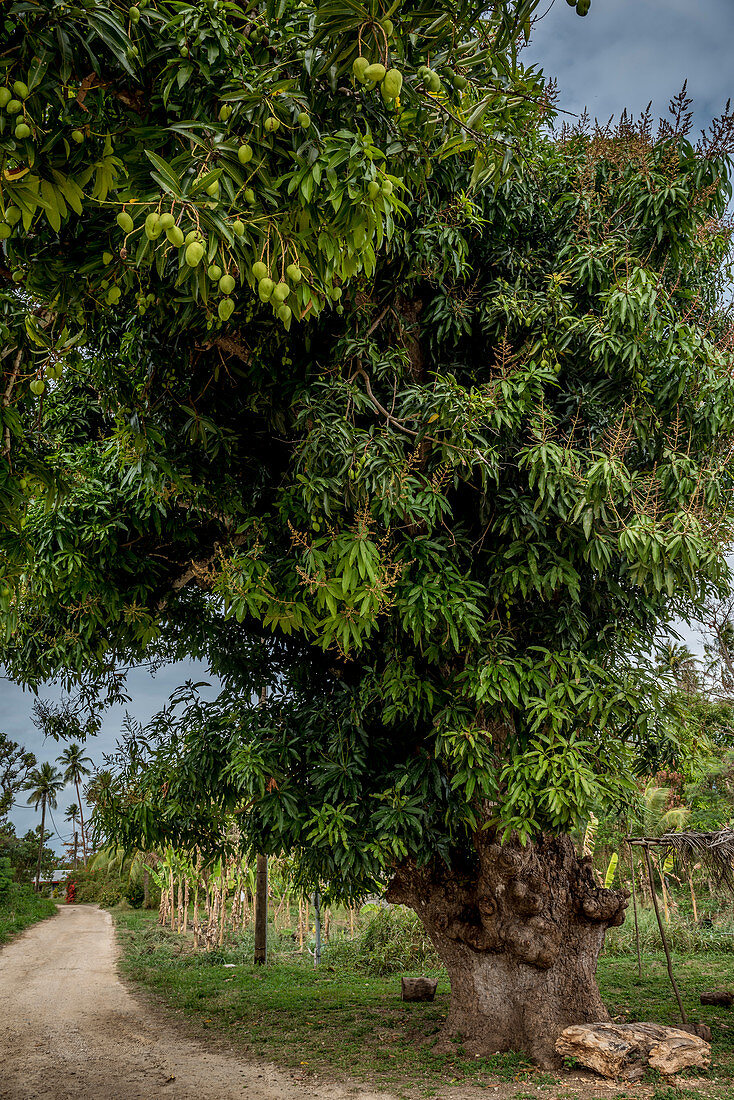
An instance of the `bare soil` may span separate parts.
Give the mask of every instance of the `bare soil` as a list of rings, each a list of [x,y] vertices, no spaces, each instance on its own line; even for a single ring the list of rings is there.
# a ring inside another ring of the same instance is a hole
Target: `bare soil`
[[[176,1100],[314,1100],[317,1089],[319,1100],[377,1100],[377,1094],[354,1088],[317,1083],[266,1064],[251,1064],[180,1033],[134,997],[121,982],[116,971],[117,948],[110,915],[94,906],[60,907],[57,917],[38,924],[0,951],[0,1099],[88,1100],[148,1100],[169,1094]],[[379,1093],[380,1100],[391,1100],[386,1093]]]

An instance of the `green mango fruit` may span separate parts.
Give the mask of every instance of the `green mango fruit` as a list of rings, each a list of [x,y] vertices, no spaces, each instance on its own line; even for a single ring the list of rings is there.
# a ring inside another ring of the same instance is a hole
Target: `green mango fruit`
[[[290,287],[284,282],[279,282],[275,287],[272,294],[273,302],[283,303],[290,293]]]
[[[213,264],[208,267],[207,271],[207,275],[210,280],[217,283],[222,276],[222,271],[221,267],[215,264]]]
[[[275,117],[271,116],[266,119],[264,123],[264,127],[265,131],[269,133],[273,133],[277,131],[280,126],[280,120]]]
[[[42,379],[35,378],[30,383],[30,389],[33,394],[39,396],[44,392],[45,388],[45,384]]]
[[[10,237],[12,231],[10,226],[4,222],[0,222],[0,240],[4,240]]]
[[[390,196],[393,192],[394,189],[392,181],[386,178],[382,183],[381,188],[382,194],[386,196]]]
[[[258,282],[268,276],[268,267],[261,261],[257,261],[252,265],[251,272],[253,276]]]
[[[590,9],[591,4],[591,0],[578,0],[576,7],[576,11],[579,16],[585,17],[588,13]]]
[[[164,212],[160,217],[160,223],[163,230],[167,230],[172,227],[175,223],[174,215],[170,212]]]
[[[16,99],[10,99],[6,106],[7,113],[11,114],[17,114],[22,108],[22,104],[20,100]]]
[[[199,230],[193,229],[188,232],[185,237],[184,242],[187,245],[200,238]]]
[[[460,91],[465,90],[468,84],[467,78],[462,74],[456,73],[453,77],[453,84],[456,89]]]
[[[29,87],[23,82],[18,80],[13,83],[13,92],[17,98],[23,100],[27,98],[29,94]]]
[[[116,220],[118,225],[126,235],[133,231],[134,225],[132,218],[126,211],[122,211],[116,215]]]
[[[236,219],[232,224],[232,229],[236,237],[242,237],[244,233],[244,225],[240,219]]]
[[[131,23],[135,25],[139,22],[141,13],[138,7],[134,5],[130,7],[128,12]]]
[[[393,35],[394,27],[392,20],[388,18],[386,18],[381,21],[381,25],[387,37],[389,38]]]
[[[14,133],[16,139],[21,140],[29,138],[31,134],[30,127],[26,123],[22,122],[16,126]]]
[[[311,120],[309,115],[305,111],[298,114],[297,120],[299,124],[302,129],[308,129],[311,124]]]
[[[359,82],[364,83],[365,81],[365,73],[369,65],[368,59],[364,57],[357,57],[353,63],[352,70],[355,77]]]
[[[242,165],[246,165],[252,159],[253,153],[252,147],[248,144],[242,144],[238,150],[238,159]]]
[[[247,188],[244,192],[244,197],[246,202],[250,205],[254,205],[255,201],[255,196],[254,192],[252,188]]]
[[[379,196],[381,192],[381,187],[379,183],[375,181],[370,181],[367,186],[367,190],[369,198],[373,200]]]
[[[401,73],[396,68],[391,68],[385,75],[382,87],[384,92],[388,97],[393,99],[398,97],[402,88],[403,78]]]
[[[223,274],[219,279],[219,289],[223,295],[230,295],[235,288],[236,282],[233,276],[229,274]]]
[[[569,6],[574,7],[576,6],[577,0],[566,0]]]
[[[204,255],[204,245],[198,241],[194,240],[186,247],[185,258],[185,262],[189,267],[194,268],[200,263]]]
[[[174,225],[165,230],[167,239],[171,244],[178,248],[180,248],[184,243],[184,235],[180,227]]]
[[[12,96],[10,89],[6,87],[2,87],[0,90],[0,108],[4,109],[11,100]]]
[[[365,79],[377,82],[381,82],[385,78],[386,72],[385,66],[380,63],[374,63],[367,66],[364,73]]]
[[[302,276],[300,268],[295,264],[289,264],[286,269],[286,274],[292,283],[296,284],[300,283]]]
[[[342,289],[337,286],[333,286],[330,291],[330,296],[332,300],[337,301],[342,297]]]
[[[219,301],[217,311],[220,319],[225,323],[231,316],[235,307],[234,301],[230,298],[224,298]]]
[[[18,283],[22,282],[25,276],[24,272],[21,270],[15,270],[11,277],[13,282]]]
[[[281,304],[277,310],[277,315],[284,324],[289,324],[292,317],[292,310],[287,304]]]
[[[109,251],[103,252],[102,258],[104,265],[108,265],[112,262],[113,258],[113,254]]]
[[[155,211],[146,216],[144,227],[144,231],[147,238],[152,241],[158,239],[161,235],[163,231],[161,224],[160,216]]]
[[[180,56],[185,58],[189,56],[189,51],[188,47],[184,44],[179,48],[179,52]]]
[[[6,207],[5,221],[12,226],[18,223],[21,217],[21,212],[19,208],[14,205]]]
[[[76,129],[71,132],[71,138],[76,144],[80,144],[84,142],[84,133],[80,130]]]
[[[218,116],[220,121],[227,121],[231,116],[233,112],[233,107],[229,104],[223,104],[220,109]]]
[[[266,276],[259,280],[258,287],[258,293],[262,301],[269,301],[275,287],[273,280]]]
[[[216,179],[209,184],[206,189],[206,193],[212,197],[218,197],[220,192],[220,186],[219,181],[220,180]]]
[[[106,300],[108,304],[115,305],[119,303],[121,296],[121,289],[116,286],[112,286],[107,293]]]

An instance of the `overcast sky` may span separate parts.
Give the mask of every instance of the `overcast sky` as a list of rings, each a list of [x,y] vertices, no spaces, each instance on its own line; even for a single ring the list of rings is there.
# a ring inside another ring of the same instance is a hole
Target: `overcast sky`
[[[734,0],[593,0],[589,16],[580,19],[564,0],[557,0],[538,24],[524,59],[538,64],[558,80],[561,108],[579,113],[587,106],[592,116],[604,121],[626,108],[638,115],[652,99],[655,115],[665,115],[669,99],[678,93],[685,79],[694,102],[696,128],[704,128],[723,108],[734,91],[731,56],[734,39]],[[127,710],[143,722],[164,705],[171,691],[187,679],[208,679],[205,667],[191,663],[172,666],[152,677],[142,668],[130,673],[128,685],[132,700]],[[45,744],[29,718],[34,696],[5,680],[0,680],[0,729],[36,753],[39,760],[54,760],[64,745]],[[125,711],[120,706],[107,714],[102,735],[87,745],[87,753],[101,766],[103,754],[113,749]],[[63,837],[70,831],[63,821],[65,808],[77,798],[73,789],[63,792],[53,819]],[[19,804],[11,815],[19,832],[24,832],[37,821],[34,812]],[[51,686],[40,694],[56,699],[59,695]]]

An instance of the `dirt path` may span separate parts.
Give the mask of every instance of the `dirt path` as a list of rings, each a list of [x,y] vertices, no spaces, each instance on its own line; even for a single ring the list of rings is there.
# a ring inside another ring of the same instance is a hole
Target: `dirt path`
[[[182,1036],[138,1002],[118,979],[115,966],[117,951],[110,915],[92,906],[61,907],[56,917],[36,925],[0,952],[0,1100],[150,1100],[170,1094],[171,1100],[316,1100],[377,1100],[377,1094],[302,1081],[270,1065],[252,1065],[226,1053],[219,1053]],[[384,1092],[378,1100],[392,1100]]]

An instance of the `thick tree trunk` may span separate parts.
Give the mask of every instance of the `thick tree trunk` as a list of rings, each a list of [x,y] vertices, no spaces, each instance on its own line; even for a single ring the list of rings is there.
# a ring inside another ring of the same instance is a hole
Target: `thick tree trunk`
[[[389,887],[387,899],[413,907],[422,921],[447,969],[451,983],[451,1003],[443,1038],[460,1034],[467,1049],[484,1055],[507,1050],[524,1051],[540,1066],[551,1068],[560,1064],[554,1043],[566,1026],[609,1020],[598,990],[595,971],[606,928],[623,922],[629,891],[601,889],[595,881],[590,858],[579,859],[569,837],[544,838],[523,848],[516,840],[499,845],[489,831],[475,837],[478,862],[474,871],[455,871],[446,867],[418,868],[408,863],[399,868]]]

